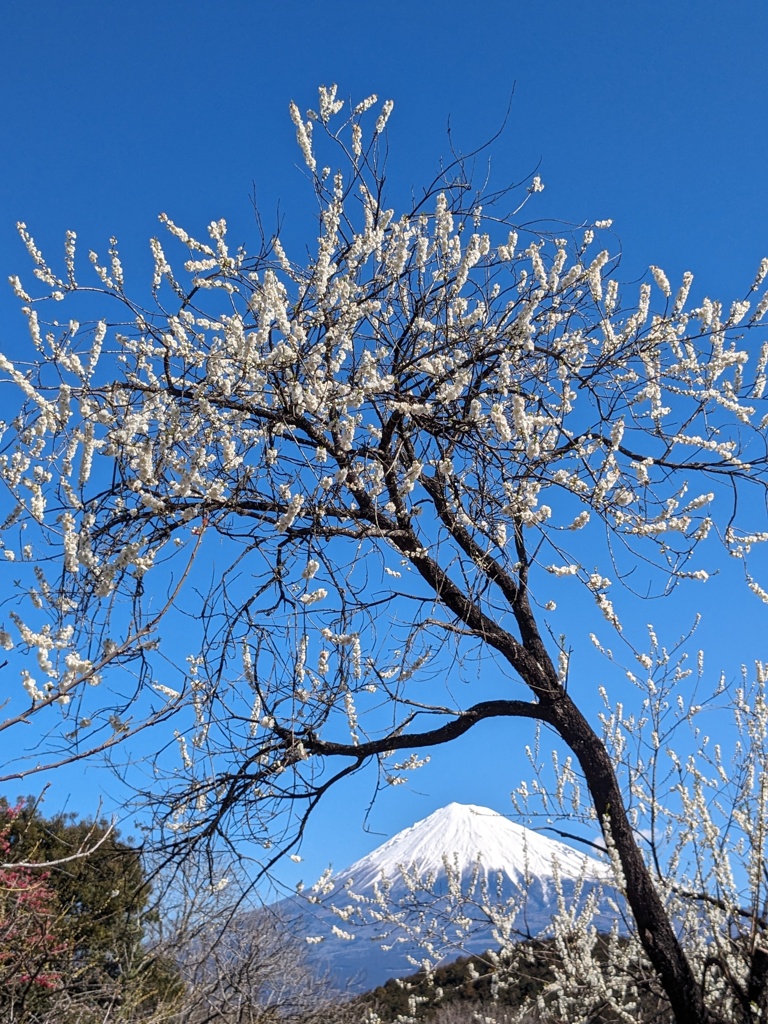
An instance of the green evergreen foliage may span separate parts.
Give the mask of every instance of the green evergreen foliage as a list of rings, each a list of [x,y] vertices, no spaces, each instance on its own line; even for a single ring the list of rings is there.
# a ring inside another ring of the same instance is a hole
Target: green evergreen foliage
[[[49,874],[20,865],[8,864],[11,845],[9,835],[13,823],[21,811],[21,805],[6,809],[0,815],[0,1004],[12,1003],[18,1005],[38,1003],[48,991],[58,986],[60,979],[57,966],[66,947],[58,927],[61,915],[57,896],[50,884]]]
[[[498,992],[495,985],[496,970],[491,953],[460,957],[448,964],[437,968],[431,978],[423,970],[403,979],[392,979],[361,997],[360,1002],[373,1008],[384,1022],[396,1021],[399,1016],[411,1013],[415,999],[416,1015],[426,1020],[434,1016],[442,1005],[457,1003],[469,1005],[478,1011],[485,1005],[518,1007],[527,999],[538,994],[553,977],[548,957],[542,954],[546,952],[546,943],[533,942],[525,945],[530,946],[530,955],[524,958],[526,970],[521,970],[514,983]],[[436,1001],[436,992],[441,991],[443,995]]]
[[[213,1024],[358,1024],[358,1014],[348,1005],[335,1005],[325,983],[302,962],[303,944],[278,924],[238,916],[239,896],[212,887],[206,869],[194,861],[150,877],[141,851],[104,820],[81,820],[74,814],[44,815],[38,802],[30,798],[13,805],[0,796],[0,1024]]]
[[[41,864],[41,869],[25,867],[31,887],[44,885],[48,901],[47,925],[51,952],[46,959],[47,985],[28,986],[22,993],[17,986],[3,985],[0,995],[0,1014],[13,1014],[14,1021],[39,1020],[44,1012],[54,1010],[58,1024],[104,1020],[104,1008],[109,1007],[112,1021],[116,1008],[130,1006],[133,1019],[142,1020],[162,1003],[173,1003],[184,991],[177,965],[167,956],[154,956],[145,944],[146,930],[156,913],[150,902],[151,889],[139,850],[106,821],[79,820],[75,814],[58,813],[47,818],[31,797],[12,808],[5,798],[0,798],[0,819],[5,822],[6,845],[4,858],[11,866]],[[13,950],[0,948],[0,962]],[[13,933],[6,929],[8,945],[16,941]],[[26,907],[22,903],[16,917],[24,917]],[[18,926],[30,930],[30,921],[22,920]]]
[[[466,1011],[466,1020],[472,1020],[472,1013],[479,1013],[481,1018],[504,1022],[505,1013],[535,1006],[539,997],[549,1003],[548,989],[556,980],[556,966],[562,966],[562,958],[554,939],[525,941],[502,956],[492,950],[481,954],[461,957],[427,975],[423,970],[402,979],[393,979],[357,999],[361,1007],[373,1010],[384,1024],[413,1016],[426,1022],[441,1019],[446,1007],[458,1007]],[[631,1009],[638,1024],[669,1019],[669,1007],[646,965],[638,963],[636,967],[637,999]],[[619,1019],[613,1011],[597,1006],[590,1011],[585,1007],[584,1024],[612,1024]],[[608,945],[602,940],[598,945],[596,958],[606,964]]]
[[[151,890],[145,875],[140,850],[120,838],[120,833],[104,820],[93,822],[77,819],[76,815],[60,813],[45,818],[33,799],[28,799],[9,829],[10,859],[16,862],[53,863],[50,882],[58,897],[63,913],[62,929],[71,943],[73,957],[83,964],[101,959],[119,961],[122,950],[139,940],[143,932]],[[7,807],[7,801],[0,798],[0,812]]]

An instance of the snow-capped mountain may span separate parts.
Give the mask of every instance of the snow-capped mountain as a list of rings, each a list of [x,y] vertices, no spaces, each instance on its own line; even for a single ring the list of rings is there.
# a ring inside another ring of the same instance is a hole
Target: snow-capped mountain
[[[277,907],[282,916],[290,917],[293,930],[307,938],[311,960],[343,988],[362,991],[414,971],[413,961],[451,959],[463,952],[479,952],[499,946],[505,933],[512,939],[544,932],[558,907],[558,891],[568,904],[582,906],[587,897],[609,878],[605,864],[517,824],[488,808],[452,803],[403,831],[304,896],[282,901]],[[612,919],[603,903],[597,925],[609,929]]]
[[[463,875],[472,874],[479,863],[484,875],[501,873],[514,883],[522,882],[526,877],[551,878],[556,868],[562,878],[579,879],[587,869],[593,880],[606,876],[604,865],[564,844],[554,841],[509,820],[497,812],[480,806],[452,803],[397,834],[335,877],[340,882],[353,881],[355,892],[364,892],[382,877],[397,878],[403,865],[423,875],[444,871],[446,858],[451,866],[457,865]]]

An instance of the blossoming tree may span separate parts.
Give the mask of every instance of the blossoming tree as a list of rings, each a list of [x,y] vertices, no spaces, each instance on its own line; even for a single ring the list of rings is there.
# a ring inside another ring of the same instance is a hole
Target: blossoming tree
[[[543,724],[568,748],[622,879],[639,941],[679,1022],[718,1020],[707,986],[725,973],[689,956],[658,886],[661,867],[646,859],[624,780],[604,735],[585,713],[585,686],[574,683],[568,641],[550,636],[547,625],[558,591],[580,586],[614,631],[622,629],[611,586],[661,595],[708,578],[701,557],[719,546],[744,562],[747,587],[767,600],[747,561],[752,549],[766,538],[752,494],[763,493],[767,477],[764,395],[768,349],[757,334],[768,307],[766,258],[739,302],[690,301],[691,273],[674,287],[657,266],[629,299],[608,250],[596,243],[607,224],[553,234],[515,228],[519,208],[542,184],[487,194],[474,191],[460,156],[401,214],[386,206],[382,142],[392,105],[369,98],[345,116],[334,88],[321,89],[318,112],[290,111],[318,206],[319,236],[313,256],[296,260],[275,237],[252,253],[229,247],[224,221],[213,222],[204,241],[161,216],[168,241],[151,240],[155,276],[143,300],[131,295],[114,239],[106,261],[93,253],[86,283],[76,265],[74,232],[67,235],[61,271],[43,255],[21,224],[37,284],[12,279],[29,324],[33,355],[0,359],[5,399],[20,411],[5,428],[0,473],[12,499],[2,533],[16,585],[0,640],[21,673],[26,697],[0,727],[44,722],[51,761],[105,750],[174,715],[180,761],[154,798],[179,845],[246,834],[286,850],[325,791],[373,759],[391,781],[422,762],[422,753],[496,717]],[[740,1013],[767,1012],[763,918],[752,914],[753,955],[727,990]],[[463,701],[454,681],[472,677],[472,700]],[[169,765],[164,738],[157,743],[159,777]],[[644,671],[653,655],[638,653]]]
[[[36,871],[30,867],[1,864],[0,869],[0,983],[2,990],[0,1005],[15,1019],[20,1018],[24,1003],[34,1003],[37,995],[55,988],[60,981],[60,961],[68,948],[61,924],[62,914],[55,889],[50,885],[49,873]],[[0,808],[0,862],[8,860],[11,848],[9,833],[13,822],[21,812],[21,805]]]

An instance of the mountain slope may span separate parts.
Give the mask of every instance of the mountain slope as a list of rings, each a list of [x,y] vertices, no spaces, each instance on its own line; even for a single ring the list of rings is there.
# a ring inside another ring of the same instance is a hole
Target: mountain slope
[[[480,952],[500,945],[505,935],[511,939],[543,933],[558,908],[558,891],[568,905],[580,906],[608,875],[605,865],[566,846],[513,823],[496,812],[483,807],[453,803],[403,831],[349,867],[315,887],[308,897],[282,900],[276,911],[291,920],[292,930],[307,937],[311,960],[342,988],[358,992],[411,972],[427,955],[434,962],[465,952]],[[612,919],[603,903],[597,925],[608,929]]]
[[[555,864],[562,878],[579,879],[585,870],[594,879],[605,877],[605,868],[601,863],[569,847],[512,822],[497,812],[480,806],[451,803],[398,834],[336,876],[340,881],[353,880],[356,892],[368,889],[381,877],[396,877],[402,865],[424,874],[444,871],[445,859],[458,866],[462,874],[471,873],[479,862],[485,874],[503,873],[511,882],[522,882],[527,876],[552,878]]]

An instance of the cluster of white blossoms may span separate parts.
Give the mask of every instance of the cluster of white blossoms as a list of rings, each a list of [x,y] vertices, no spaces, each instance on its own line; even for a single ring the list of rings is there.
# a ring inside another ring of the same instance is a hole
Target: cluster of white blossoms
[[[0,367],[36,411],[22,442],[0,468],[20,507],[42,523],[53,487],[68,499],[55,513],[63,528],[67,573],[93,573],[104,597],[113,592],[125,570],[147,573],[158,551],[151,543],[93,547],[84,509],[95,460],[118,460],[128,474],[121,500],[131,515],[146,509],[172,520],[194,517],[207,507],[227,508],[254,471],[260,449],[273,491],[275,531],[285,533],[318,510],[317,486],[328,492],[319,504],[350,503],[359,489],[388,509],[417,491],[419,476],[438,467],[450,511],[467,516],[468,466],[478,445],[488,448],[484,467],[507,492],[506,507],[531,527],[543,525],[561,487],[578,494],[619,532],[656,539],[671,531],[689,534],[696,521],[652,500],[654,452],[639,444],[648,430],[693,449],[690,460],[747,469],[733,443],[705,423],[704,410],[718,406],[748,424],[755,412],[741,384],[749,354],[728,341],[725,333],[748,315],[750,300],[739,301],[726,316],[718,303],[705,299],[698,309],[685,310],[693,276],[686,274],[672,309],[651,315],[649,285],[642,284],[634,313],[619,315],[616,282],[604,279],[611,262],[608,249],[586,258],[596,234],[591,228],[570,261],[563,239],[539,239],[518,251],[518,230],[495,243],[478,204],[467,215],[448,191],[435,194],[433,209],[396,217],[361,174],[363,117],[377,99],[369,96],[350,116],[356,151],[349,180],[340,171],[317,186],[326,198],[317,258],[301,270],[276,242],[277,266],[231,254],[223,219],[211,222],[208,242],[195,239],[164,215],[161,219],[173,238],[195,256],[185,264],[190,283],[180,281],[159,239],[152,239],[155,292],[164,286],[181,297],[193,290],[225,288],[232,310],[209,315],[186,301],[160,325],[155,314],[136,313],[134,331],[114,337],[108,359],[113,364],[115,346],[126,375],[107,387],[92,383],[103,367],[106,319],[95,324],[84,361],[75,350],[82,328],[78,321],[43,333],[37,305],[17,276],[11,281],[29,319],[31,339],[44,358],[62,370],[58,394],[36,384],[4,356]],[[398,412],[418,431],[415,454],[395,461],[396,493],[379,457],[371,457],[360,433],[376,432]],[[18,226],[38,278],[56,298],[77,294],[74,232],[67,235],[65,276],[55,273],[24,224]],[[335,86],[321,89],[319,113],[290,109],[307,167],[316,174],[313,125],[327,126],[344,109]],[[293,446],[310,442],[337,462],[335,475],[318,476],[283,465]],[[123,272],[113,239],[109,267],[98,269],[105,291],[122,298]],[[611,402],[612,416],[604,434],[589,428],[591,400]],[[661,267],[649,269],[665,299],[673,290]],[[393,106],[383,104],[369,144],[379,137]],[[706,344],[697,344],[688,324],[706,327]],[[67,437],[66,447],[50,451],[48,437]],[[762,263],[751,289],[758,292],[766,276]],[[574,530],[589,519],[585,508],[574,519]],[[458,446],[448,460],[441,437]],[[701,413],[685,418],[683,409],[698,405]],[[363,221],[350,232],[359,205]],[[496,523],[497,537],[513,524]],[[764,316],[761,298],[752,319]]]
[[[501,205],[466,188],[463,167],[399,210],[385,192],[383,133],[393,108],[372,96],[347,112],[334,86],[320,90],[318,111],[289,110],[320,212],[310,257],[275,237],[251,254],[230,244],[225,221],[214,218],[200,240],[162,215],[164,237],[151,240],[152,275],[143,298],[128,296],[117,244],[88,260],[88,282],[80,283],[74,232],[66,236],[63,272],[45,258],[24,224],[18,226],[37,283],[11,280],[29,325],[30,356],[0,356],[0,378],[14,418],[2,427],[3,563],[15,585],[15,613],[0,616],[0,644],[18,660],[27,717],[103,678],[115,683],[93,720],[122,735],[152,716],[178,715],[178,748],[166,818],[179,833],[218,834],[243,804],[249,830],[268,841],[263,808],[317,795],[316,757],[335,752],[354,761],[358,749],[384,759],[414,723],[461,721],[466,681],[479,701],[508,699],[536,658],[518,658],[525,641],[512,623],[525,600],[553,614],[577,588],[617,632],[621,581],[645,574],[637,590],[661,595],[680,583],[709,581],[716,544],[745,563],[746,586],[764,601],[768,586],[746,562],[768,535],[733,494],[753,480],[763,484],[767,343],[753,341],[768,310],[764,260],[745,298],[728,305],[695,294],[692,273],[675,282],[654,265],[641,285],[621,287],[603,223],[553,236],[508,220]],[[549,684],[565,693],[575,660],[564,641]],[[625,720],[617,714],[606,725],[613,750],[625,753]],[[394,783],[422,760],[405,755],[388,774]],[[476,672],[480,652],[491,650],[494,672]],[[642,652],[638,663],[652,675],[655,655]],[[523,193],[527,203],[543,188],[537,177]]]

